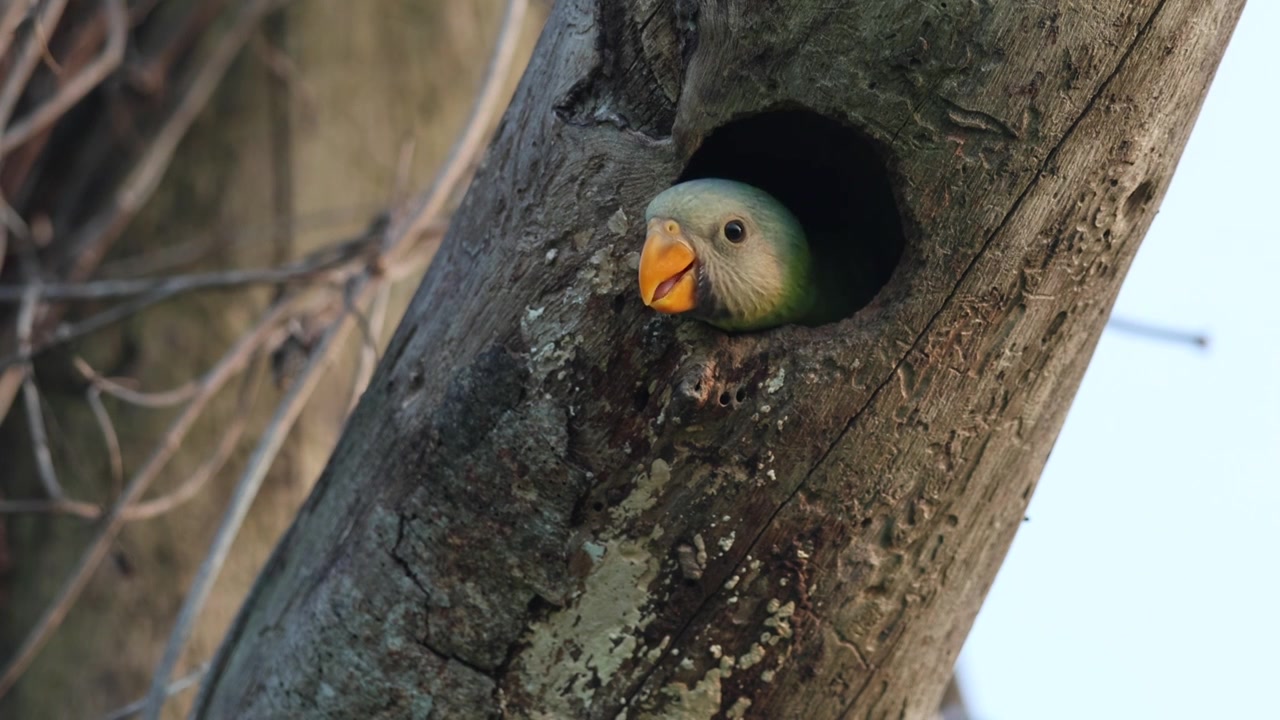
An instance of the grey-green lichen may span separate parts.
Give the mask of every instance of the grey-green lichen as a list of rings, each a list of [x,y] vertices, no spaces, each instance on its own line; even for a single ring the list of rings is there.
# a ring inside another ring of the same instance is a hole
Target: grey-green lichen
[[[541,699],[543,712],[548,718],[577,716],[591,702],[598,687],[609,680],[620,667],[640,649],[639,634],[653,618],[642,610],[649,600],[649,588],[658,575],[660,563],[646,548],[647,541],[605,540],[603,554],[585,579],[583,589],[569,607],[554,613],[528,630],[525,639],[531,645],[522,655],[519,682],[525,692]]]
[[[669,638],[653,648],[644,648],[639,635],[653,619],[644,609],[655,600],[651,593],[662,562],[649,549],[663,534],[662,526],[655,526],[648,536],[637,540],[607,536],[585,540],[581,547],[591,564],[583,580],[582,590],[570,599],[569,605],[529,627],[523,640],[529,645],[517,665],[518,682],[523,691],[539,699],[545,718],[574,717],[591,704],[598,689],[607,683],[627,660],[642,654],[658,656],[666,649]],[[652,508],[671,477],[671,467],[660,458],[651,464],[648,472],[638,474],[632,493],[612,509],[612,519],[620,526]]]
[[[651,464],[649,473],[642,473],[637,477],[634,489],[625,499],[610,511],[612,518],[615,522],[620,522],[637,516],[655,505],[664,488],[671,478],[671,469],[667,462],[661,459],[657,459]]]

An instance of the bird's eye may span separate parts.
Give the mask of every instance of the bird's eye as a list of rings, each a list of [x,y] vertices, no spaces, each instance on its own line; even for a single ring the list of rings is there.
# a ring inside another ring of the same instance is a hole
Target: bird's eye
[[[746,233],[745,227],[740,220],[731,220],[725,224],[723,231],[725,238],[731,242],[737,243],[741,242],[745,239]]]

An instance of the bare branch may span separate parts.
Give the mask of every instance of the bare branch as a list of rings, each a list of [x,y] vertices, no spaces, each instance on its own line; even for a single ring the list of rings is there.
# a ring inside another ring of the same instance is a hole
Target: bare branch
[[[408,199],[408,190],[413,160],[416,154],[416,141],[412,138],[407,138],[401,145],[392,190],[390,207],[395,208],[402,207],[404,201]]]
[[[367,247],[367,238],[362,237],[341,244],[329,251],[342,254],[345,248],[351,248],[352,256],[328,259],[314,257],[293,267],[252,271],[232,271],[154,280],[99,281],[95,283],[47,285],[65,298],[78,294],[84,298],[103,298],[139,292],[144,284],[149,283],[153,289],[134,295],[131,299],[75,323],[58,327],[51,335],[25,352],[20,351],[6,357],[0,357],[0,370],[16,364],[28,362],[44,351],[87,335],[132,316],[151,306],[183,293],[201,289],[215,289],[259,282],[283,282],[317,276],[326,272],[338,272],[344,265],[351,265],[346,270],[354,271],[356,250]],[[426,224],[414,240],[431,242],[439,239],[444,231],[442,224]],[[11,286],[0,288],[0,303],[7,294],[19,290]],[[414,244],[410,243],[405,246],[412,249]]]
[[[202,680],[209,668],[209,663],[206,662],[188,674],[170,684],[165,688],[166,696],[172,696],[196,685]],[[107,714],[102,720],[123,720],[132,717],[142,711],[146,702],[145,697]]]
[[[17,28],[34,4],[36,0],[12,0],[0,17],[0,59],[7,53],[9,44],[16,32]]]
[[[135,390],[99,374],[82,358],[76,357],[72,361],[77,370],[95,389],[128,403],[154,409],[175,406],[189,399],[198,390],[195,381],[189,381],[178,387],[168,391],[152,392],[144,392]]]
[[[124,479],[123,461],[119,438],[109,413],[101,399],[102,392],[99,388],[91,386],[86,391],[86,400],[103,436],[104,444],[107,451],[111,476],[113,496],[122,490]]]
[[[64,245],[77,264],[69,274],[73,277],[82,277],[152,194],[172,159],[176,146],[205,106],[232,62],[264,15],[287,4],[291,0],[242,0],[241,7],[230,27],[210,51],[183,90],[176,104],[114,192],[107,205],[70,234]],[[19,59],[9,67],[0,87],[0,129],[5,126],[33,71],[43,46],[34,30]],[[79,325],[60,328],[51,342],[43,340],[33,350],[37,353],[54,345],[77,338],[118,321],[159,300],[145,297],[134,299],[131,307],[114,308]],[[13,366],[31,360],[31,353],[21,353],[0,360],[0,418],[5,416],[20,385],[22,371]],[[47,0],[34,28],[56,25],[66,4],[66,0]],[[7,228],[26,227],[20,217],[0,197],[0,213]],[[43,314],[43,323],[49,323],[55,314]],[[144,12],[146,2],[134,9]],[[5,22],[13,18],[6,13]]]
[[[211,456],[180,485],[165,495],[149,500],[136,502],[123,510],[125,523],[153,518],[175,509],[194,497],[225,463],[238,444],[248,423],[249,409],[256,394],[258,377],[246,377],[232,420]],[[57,500],[22,500],[12,501],[0,500],[0,514],[40,513],[73,515],[89,520],[96,520],[103,515],[102,507],[94,504],[62,498]],[[119,447],[114,430],[98,397],[99,389],[91,386],[89,393],[91,404],[104,416],[98,420],[107,438],[114,465],[119,462]],[[192,389],[199,389],[193,382]]]
[[[58,480],[49,446],[47,432],[44,422],[40,396],[34,378],[34,372],[28,367],[22,385],[23,398],[27,417],[33,452],[36,462],[39,477],[47,495],[52,499],[57,500],[63,499],[64,493]]]
[[[1150,339],[1178,344],[1190,345],[1201,348],[1207,348],[1209,344],[1209,338],[1206,334],[1172,328],[1156,326],[1143,322],[1114,317],[1108,321],[1107,328]]]
[[[165,690],[170,676],[217,577],[246,514],[287,435],[320,379],[331,358],[332,349],[339,346],[352,324],[353,313],[344,313],[325,335],[311,354],[306,365],[295,381],[264,432],[236,488],[206,557],[199,570],[176,622],[160,664],[154,677],[143,714],[144,718],[158,718],[166,697]],[[367,290],[370,284],[364,283],[362,288]]]
[[[259,380],[256,374],[245,379],[232,421],[224,432],[213,454],[180,485],[169,493],[153,499],[136,503],[125,511],[126,520],[133,521],[149,519],[168,512],[193,498],[216,473],[221,469],[237,446],[248,423],[249,410],[256,396]]]
[[[290,0],[243,0],[230,26],[204,58],[201,65],[183,91],[175,107],[155,133],[145,150],[113,193],[107,205],[84,223],[67,239],[66,247],[82,264],[95,262],[154,192],[173,157],[176,147],[205,106],[233,61],[252,34],[264,15],[287,4]],[[89,331],[110,323],[90,327]],[[0,360],[0,367],[8,363]]]
[[[384,329],[387,316],[391,286],[389,282],[383,284],[375,296],[368,314],[362,325],[364,339],[356,372],[353,379],[352,392],[347,408],[348,416],[353,411],[359,399],[366,389],[375,369],[378,358],[378,343]]]
[[[22,365],[14,365],[7,367],[0,367],[0,418],[6,417],[20,389],[26,373],[26,368]]]
[[[60,624],[95,570],[106,556],[111,543],[125,523],[127,508],[142,496],[175,452],[210,400],[230,379],[246,367],[257,350],[286,317],[299,301],[298,294],[284,297],[268,309],[255,327],[241,338],[199,382],[199,389],[171,424],[161,441],[141,468],[135,473],[98,528],[95,536],[55,598],[27,634],[19,648],[0,674],[0,698],[9,691]]]
[[[46,284],[41,294],[46,301],[87,300],[102,300],[142,295],[155,296],[157,302],[190,292],[217,289],[232,289],[255,284],[277,284],[311,278],[351,264],[366,243],[359,241],[345,244],[332,256],[316,257],[274,268],[248,269],[154,278],[123,279],[70,283]],[[24,286],[0,286],[0,302],[13,302],[21,299]]]
[[[179,614],[163,656],[154,676],[143,715],[146,720],[158,720],[166,697],[164,690],[249,508],[292,425],[318,383],[323,370],[353,324],[353,313],[346,313],[330,329],[312,353],[308,363],[290,389],[264,433],[232,497],[222,523]],[[425,230],[439,220],[455,192],[487,144],[488,131],[503,106],[503,93],[513,68],[514,51],[528,7],[528,0],[510,0],[485,80],[468,122],[451,155],[416,210],[399,223],[392,223],[382,245],[384,258],[417,243]],[[356,307],[368,306],[386,279],[385,275],[370,273],[357,280],[351,294]]]
[[[78,339],[123,320],[172,296],[164,293],[150,293],[137,297],[72,324],[60,326],[52,333],[52,337],[32,346],[24,352],[20,350],[12,355],[0,359],[0,370],[13,365],[31,362],[38,354],[58,345]]]
[[[0,191],[0,268],[2,270],[8,244],[8,236],[10,232],[25,243],[30,239],[30,229],[26,222],[10,205],[4,195]],[[0,364],[0,420],[6,417],[26,375],[26,367],[15,363],[8,365]]]
[[[5,130],[0,140],[0,158],[51,124],[117,69],[123,60],[128,32],[128,16],[123,0],[105,0],[105,10],[107,17],[107,33],[106,42],[101,54],[50,98],[37,108]]]
[[[31,443],[39,477],[49,499],[62,500],[64,495],[53,464],[39,393],[35,382],[34,369],[28,365],[22,369],[22,390]],[[30,248],[24,247],[21,254],[24,259],[29,280],[18,315],[16,325],[18,353],[29,352],[36,311],[38,307],[41,288],[36,261],[32,258]]]
[[[449,192],[429,192],[416,210],[404,218],[400,226],[393,222],[384,241],[384,248],[388,248],[401,238],[420,235],[441,215],[444,208],[452,198],[452,192],[462,185],[463,178],[478,161],[487,142],[490,129],[506,101],[505,89],[519,40],[519,31],[528,8],[528,0],[509,0],[506,13],[485,79],[462,135],[454,146],[452,153],[434,183],[434,189],[448,188]]]
[[[44,4],[43,10],[33,22],[32,30],[15,63],[9,68],[4,84],[0,88],[0,128],[6,127],[11,116],[26,87],[28,81],[45,51],[43,28],[56,27],[68,0],[50,0]]]
[[[62,498],[60,499],[0,500],[0,514],[57,514],[77,516],[89,520],[95,520],[102,516],[102,510],[100,506],[90,503]]]
[[[298,214],[290,218],[277,218],[271,222],[238,227],[235,236],[219,237],[217,231],[210,231],[198,237],[176,241],[168,246],[104,261],[96,270],[98,277],[115,278],[145,276],[156,276],[171,272],[176,268],[192,264],[209,255],[215,247],[221,251],[242,250],[237,256],[247,257],[256,250],[264,249],[269,245],[268,241],[290,227],[295,233],[306,230],[327,229],[339,225],[364,222],[385,208],[381,206],[363,205],[357,206],[327,208]]]

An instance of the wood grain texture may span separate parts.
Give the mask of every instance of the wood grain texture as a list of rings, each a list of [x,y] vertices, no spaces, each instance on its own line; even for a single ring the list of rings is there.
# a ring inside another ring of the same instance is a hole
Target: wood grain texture
[[[1243,2],[1026,3],[946,2],[730,2],[565,0],[557,6],[482,171],[319,485],[265,572],[225,644],[198,706],[204,717],[582,717],[925,718],[935,711],[962,641],[1009,545],[1135,251],[1161,199]],[[735,337],[645,311],[633,290],[644,204],[675,178],[703,139],[725,122],[775,107],[807,108],[859,129],[884,151],[908,232],[901,265],[871,305],[841,323]]]

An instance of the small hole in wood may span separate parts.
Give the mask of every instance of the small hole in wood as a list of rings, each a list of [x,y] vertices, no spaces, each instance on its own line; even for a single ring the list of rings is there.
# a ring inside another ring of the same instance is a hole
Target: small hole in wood
[[[1126,215],[1133,215],[1143,210],[1147,204],[1149,204],[1154,197],[1155,193],[1155,189],[1151,181],[1144,181],[1138,185],[1125,201],[1124,206],[1124,211]]]
[[[746,398],[746,390],[743,388],[739,388],[736,393],[735,397],[738,403],[744,402]]]
[[[901,257],[905,242],[903,227],[885,158],[886,153],[859,130],[813,111],[798,109],[780,109],[758,113],[722,126],[709,135],[689,161],[679,181],[715,177],[741,181],[766,191],[783,203],[799,220],[808,238],[829,312],[812,324],[822,324],[846,318],[869,303],[890,278]]]
[[[719,404],[722,406],[726,406],[730,405],[731,401],[731,396],[729,392],[725,392],[720,395],[719,400]]]

